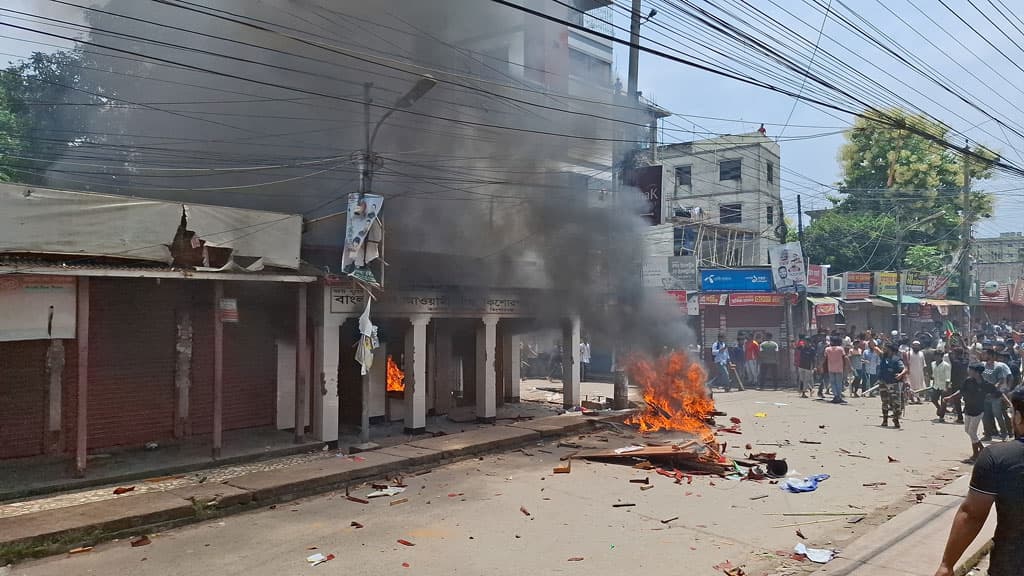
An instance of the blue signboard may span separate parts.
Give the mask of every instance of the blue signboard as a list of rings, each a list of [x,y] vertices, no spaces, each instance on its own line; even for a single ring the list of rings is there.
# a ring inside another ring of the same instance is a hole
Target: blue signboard
[[[774,288],[771,269],[743,268],[741,269],[700,269],[701,290],[705,292],[772,292]]]

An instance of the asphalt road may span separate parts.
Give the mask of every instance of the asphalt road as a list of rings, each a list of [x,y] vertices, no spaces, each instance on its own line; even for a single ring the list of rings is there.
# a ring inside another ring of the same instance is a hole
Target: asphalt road
[[[159,576],[249,575],[254,576],[344,573],[372,575],[411,574],[519,575],[526,574],[635,574],[643,570],[698,575],[723,573],[713,567],[727,560],[734,565],[746,564],[747,574],[793,574],[812,570],[814,566],[783,559],[776,551],[792,550],[798,527],[811,547],[839,547],[913,503],[912,485],[938,484],[970,471],[960,462],[970,447],[960,426],[934,423],[931,405],[911,406],[902,431],[879,428],[879,399],[853,399],[845,407],[799,398],[792,393],[747,391],[716,395],[719,408],[742,419],[743,435],[722,434],[731,455],[741,456],[747,442],[757,451],[777,451],[799,475],[832,474],[814,493],[786,494],[773,484],[699,477],[690,485],[626,466],[575,461],[570,474],[551,474],[561,455],[572,451],[549,442],[520,452],[509,452],[451,464],[405,480],[409,489],[394,498],[378,498],[365,505],[346,500],[343,494],[328,494],[152,535],[150,545],[133,549],[126,540],[99,545],[90,553],[32,561],[14,567],[11,574],[29,576],[81,574]],[[630,439],[609,431],[571,439],[583,444],[613,448],[630,444]],[[868,516],[856,525],[839,516],[784,516],[780,513],[862,512]],[[308,566],[306,557],[319,551],[337,558],[317,567]],[[628,479],[647,477],[655,488],[643,491]],[[352,495],[365,496],[370,487],[353,488]],[[790,442],[782,447],[758,445]]]

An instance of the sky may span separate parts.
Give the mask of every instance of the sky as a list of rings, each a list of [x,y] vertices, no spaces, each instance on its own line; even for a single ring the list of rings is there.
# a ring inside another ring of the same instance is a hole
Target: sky
[[[1019,87],[1024,87],[1024,72],[1006,60],[999,51],[1016,60],[1024,61],[1024,52],[1004,37],[965,0],[945,0],[948,5],[994,43],[998,51],[971,30],[937,0],[864,0],[844,3],[898,42],[977,97],[977,101],[1018,123],[1024,121],[1024,114],[1003,100],[1020,101]],[[764,121],[770,138],[778,135],[792,113],[785,136],[831,132],[831,127],[849,126],[852,118],[839,112],[826,113],[802,102],[793,106],[796,99],[643,53],[640,59],[639,88],[645,96],[678,115],[672,121],[682,126],[727,133],[752,132]],[[1024,143],[965,103],[945,93],[932,82],[910,72],[891,57],[842,27],[834,18],[826,19],[803,0],[767,0],[754,3],[814,42],[820,26],[823,33],[815,63],[820,65],[825,50],[847,61],[887,86],[898,87],[897,81],[884,77],[884,70],[910,85],[897,90],[939,119],[1001,153],[1016,165],[1024,166],[1017,149],[1024,150]],[[783,199],[786,213],[795,219],[797,194],[801,194],[804,210],[831,206],[824,195],[831,191],[795,176],[791,171],[832,186],[842,178],[837,154],[844,140],[841,134],[806,140],[781,142]],[[975,226],[977,237],[997,236],[999,232],[1024,231],[1024,190],[1019,178],[1000,178],[974,183],[977,189],[997,191],[995,216]],[[997,16],[998,1],[974,0],[992,19],[1020,38],[1017,42],[1024,46],[1024,37],[1007,22],[1024,28],[1024,24]],[[662,51],[652,40],[677,45],[657,35],[659,28],[650,21],[642,27],[643,44]],[[671,13],[664,16],[665,2],[645,0],[643,13],[657,7],[663,26],[681,28]],[[982,81],[974,78],[885,9],[894,11]],[[616,46],[616,70],[625,79],[628,59],[628,46]],[[915,4],[966,46],[961,47],[914,8]],[[690,136],[665,132],[666,141],[689,140]],[[691,115],[736,119],[730,122],[685,117]],[[616,23],[628,29],[626,14],[617,13]],[[768,37],[779,32],[762,26],[761,33]],[[858,59],[858,55],[878,65],[881,71]],[[678,34],[674,40],[686,44],[688,38]],[[796,128],[792,125],[820,126],[830,128]],[[701,47],[693,45],[683,49],[699,52]],[[618,29],[616,37],[627,38],[628,34]],[[806,22],[800,23],[782,8]],[[836,0],[837,10],[845,4]],[[982,60],[997,71],[987,68]]]
[[[907,69],[891,56],[843,27],[835,15],[857,13],[863,26],[874,25],[894,42],[912,48],[913,54],[971,93],[974,103],[1024,127],[1024,111],[1013,104],[1024,99],[1024,71],[1016,61],[1024,62],[1024,22],[999,10],[1009,5],[1005,0],[972,0],[985,14],[980,14],[968,0],[787,0],[765,0],[752,3],[813,42],[822,33],[810,69],[821,74],[825,54],[834,54],[977,142],[1001,152],[1007,160],[1024,167],[1024,139],[1011,134],[970,105],[943,91],[939,86]],[[786,138],[833,133],[850,125],[852,118],[840,112],[825,112],[788,96],[719,76],[649,54],[641,54],[639,86],[644,95],[675,114],[663,134],[665,142],[690,140],[704,132],[738,133],[751,132],[764,122],[770,138],[783,134]],[[837,155],[844,138],[839,133],[802,140],[781,141],[783,201],[786,213],[796,220],[796,195],[801,195],[805,211],[830,206],[826,196],[841,176]],[[643,28],[643,44],[659,50],[683,50],[691,55],[708,56],[674,8],[687,3],[676,0],[644,0],[643,11],[660,10]],[[1024,230],[1024,183],[1018,178],[1002,177],[975,183],[976,188],[996,192],[995,216],[977,224],[975,236],[988,237],[1004,232]],[[80,11],[43,0],[5,0],[4,7],[36,14],[81,20]],[[0,63],[33,50],[53,48],[23,42],[16,31],[0,29]],[[625,79],[628,47],[620,45],[616,46],[616,72]],[[617,0],[616,25],[628,30],[627,0]],[[756,30],[767,39],[777,39],[787,33],[764,24]],[[985,19],[986,15],[1012,34],[1007,38]],[[708,3],[734,8],[745,2]],[[810,94],[819,88],[807,81],[804,92]],[[811,49],[797,59],[806,67]],[[958,15],[976,28],[977,34],[958,19]],[[623,30],[615,31],[618,38],[629,37]],[[693,4],[707,7],[703,1],[695,0]],[[822,16],[827,4],[830,17]],[[730,119],[716,120],[697,116]]]

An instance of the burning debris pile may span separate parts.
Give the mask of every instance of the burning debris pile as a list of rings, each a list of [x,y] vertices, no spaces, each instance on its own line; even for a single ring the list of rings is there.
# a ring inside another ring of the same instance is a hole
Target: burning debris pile
[[[575,457],[591,460],[604,460],[632,463],[637,467],[654,469],[657,464],[659,473],[674,477],[679,481],[687,475],[683,472],[725,475],[736,472],[736,464],[724,455],[726,444],[719,444],[709,423],[717,413],[706,384],[706,374],[700,364],[690,359],[684,352],[675,351],[654,360],[638,355],[630,360],[628,370],[631,379],[641,386],[645,407],[625,420],[626,425],[636,426],[647,440],[646,446],[629,446],[613,450],[595,450],[582,452]],[[685,433],[681,439],[675,434],[669,439],[664,433]],[[726,430],[738,432],[738,421],[734,421],[734,425]]]

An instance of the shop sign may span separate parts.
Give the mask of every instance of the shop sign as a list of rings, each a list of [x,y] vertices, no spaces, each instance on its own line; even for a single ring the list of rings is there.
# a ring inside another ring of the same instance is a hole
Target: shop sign
[[[891,296],[895,297],[897,294],[897,276],[896,272],[874,272],[874,294],[882,296]]]
[[[850,300],[867,298],[871,292],[872,273],[868,272],[845,272],[843,275],[843,283],[842,298],[845,300]]]
[[[701,282],[701,290],[705,292],[773,292],[772,270],[762,268],[738,268],[736,269],[704,269],[700,270]]]
[[[825,284],[827,266],[812,264],[808,266],[807,275],[807,292],[821,294],[827,293],[827,288]]]
[[[239,317],[237,299],[233,298],[221,298],[219,302],[218,309],[220,321],[224,323],[239,323]]]
[[[751,293],[734,293],[729,295],[729,306],[743,307],[758,306],[783,306],[783,295],[778,293],[769,294]]]
[[[838,314],[837,303],[818,303],[814,305],[814,316],[830,316]]]

